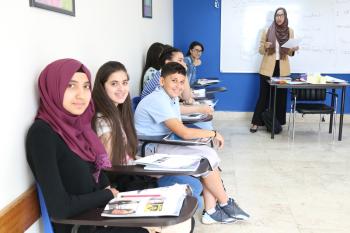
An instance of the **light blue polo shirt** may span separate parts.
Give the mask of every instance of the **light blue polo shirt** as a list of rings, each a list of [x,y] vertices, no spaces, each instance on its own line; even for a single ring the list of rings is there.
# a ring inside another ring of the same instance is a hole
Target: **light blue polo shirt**
[[[136,109],[134,117],[135,119],[135,127],[138,135],[152,136],[156,136],[165,135],[172,132],[165,126],[164,121],[175,118],[181,120],[179,101],[178,97],[172,98],[168,95],[162,87],[157,87],[155,91],[148,95],[143,99],[141,100]]]

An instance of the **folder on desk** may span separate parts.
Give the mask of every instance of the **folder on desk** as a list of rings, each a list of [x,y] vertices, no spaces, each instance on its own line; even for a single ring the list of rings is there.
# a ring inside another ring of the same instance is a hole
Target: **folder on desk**
[[[328,83],[345,83],[348,81],[341,79],[340,79],[333,77],[326,75],[328,76],[325,76],[327,84]]]
[[[202,158],[201,156],[193,155],[182,155],[164,154],[160,154],[156,153],[156,154],[151,155],[135,160],[135,164],[145,165],[144,169],[146,170],[169,171],[191,171],[193,172],[197,170],[200,164],[200,162]]]
[[[202,138],[188,139],[184,139],[173,133],[171,133],[169,134],[163,138],[163,140],[171,142],[177,142],[186,144],[203,145],[207,145],[212,139],[211,137],[207,138]]]

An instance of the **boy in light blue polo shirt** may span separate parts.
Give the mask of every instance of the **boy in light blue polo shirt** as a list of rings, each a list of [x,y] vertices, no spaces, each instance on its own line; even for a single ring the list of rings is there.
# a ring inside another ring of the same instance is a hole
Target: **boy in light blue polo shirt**
[[[163,88],[159,86],[156,90],[151,93],[141,100],[136,109],[135,114],[135,127],[138,135],[155,136],[165,135],[170,133],[170,130],[164,125],[164,121],[172,118],[176,118],[181,120],[180,110],[178,97],[172,98],[167,94]]]
[[[189,128],[183,125],[180,116],[180,109],[178,97],[180,96],[184,88],[184,84],[186,77],[186,70],[181,64],[174,62],[169,62],[162,67],[162,72],[160,81],[161,87],[141,100],[135,112],[135,127],[138,135],[155,136],[164,135],[173,132],[183,138],[188,139],[207,137],[212,137],[214,141],[219,147],[223,147],[224,141],[223,137],[216,130],[210,130]],[[208,159],[212,170],[200,175],[203,188],[203,195],[205,206],[205,210],[202,216],[202,222],[205,224],[222,223],[229,223],[238,220],[246,220],[250,216],[240,208],[234,199],[229,197],[224,189],[220,174],[218,167],[220,160],[215,150],[205,145],[199,146],[188,146],[168,145],[158,144],[155,149],[156,153],[200,155]]]

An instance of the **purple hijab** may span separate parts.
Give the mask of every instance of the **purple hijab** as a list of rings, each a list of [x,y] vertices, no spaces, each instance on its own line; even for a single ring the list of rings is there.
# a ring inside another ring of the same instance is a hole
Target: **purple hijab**
[[[267,33],[267,41],[272,43],[271,47],[267,49],[269,55],[275,53],[276,41],[277,40],[279,44],[279,48],[281,59],[285,59],[288,54],[289,49],[287,48],[281,47],[282,45],[288,41],[290,36],[289,34],[289,30],[287,13],[285,8],[279,7],[281,8],[276,9],[274,16],[274,20],[272,24],[270,26]],[[278,25],[276,22],[276,17],[278,10],[282,10],[285,16],[285,17],[284,21],[282,25]]]
[[[93,175],[96,182],[98,182],[99,175],[102,168],[106,168],[111,166],[111,164],[104,147],[91,127],[91,121],[95,111],[92,100],[83,114],[79,115],[73,115],[65,110],[63,106],[63,97],[68,84],[75,72],[82,71],[86,74],[91,83],[91,76],[89,71],[83,64],[76,60],[72,59],[61,59],[49,64],[41,73],[39,77],[38,83],[40,98],[40,106],[36,118],[42,119],[50,125],[56,133],[60,135],[70,149],[82,159],[85,161],[92,162],[95,164],[96,169]]]

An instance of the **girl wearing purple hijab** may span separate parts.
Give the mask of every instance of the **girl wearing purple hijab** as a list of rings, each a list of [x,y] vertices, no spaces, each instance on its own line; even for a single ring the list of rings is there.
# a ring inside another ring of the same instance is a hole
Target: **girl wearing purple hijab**
[[[281,46],[291,38],[294,38],[294,33],[292,29],[288,27],[288,19],[286,10],[283,8],[277,8],[274,15],[274,20],[268,29],[263,32],[261,37],[259,51],[263,58],[260,68],[260,91],[259,98],[257,101],[251,124],[250,132],[254,133],[258,131],[258,126],[264,125],[261,115],[264,110],[267,109],[269,101],[269,95],[270,87],[267,81],[271,77],[290,76],[290,65],[288,56],[294,56],[294,54],[299,48],[297,47],[289,49]],[[286,99],[287,89],[277,89],[277,95],[276,116],[278,121],[283,126],[286,122]]]
[[[91,78],[89,70],[79,61],[72,59],[61,59],[50,64],[41,72],[38,83],[40,100],[39,109],[35,120],[28,132],[26,140],[26,146],[27,160],[37,182],[41,187],[49,215],[54,218],[68,218],[93,208],[102,207],[119,192],[115,189],[110,187],[108,179],[101,170],[111,166],[105,150],[103,146],[91,127],[91,121],[95,112],[91,97]],[[83,226],[77,232],[121,233],[142,232],[149,232],[141,228],[126,228]],[[71,232],[72,225],[52,224],[56,233]]]

